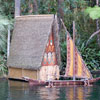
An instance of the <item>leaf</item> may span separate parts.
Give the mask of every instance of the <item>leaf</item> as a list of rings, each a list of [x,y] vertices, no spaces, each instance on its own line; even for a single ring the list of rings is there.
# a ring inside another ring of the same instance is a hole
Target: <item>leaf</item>
[[[94,7],[88,7],[85,11],[85,13],[89,14],[90,18],[95,19],[96,19],[100,18],[100,7],[96,6]]]

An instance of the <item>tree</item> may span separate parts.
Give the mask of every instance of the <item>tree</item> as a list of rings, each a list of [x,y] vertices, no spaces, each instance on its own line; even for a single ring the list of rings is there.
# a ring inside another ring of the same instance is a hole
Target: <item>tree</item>
[[[97,41],[100,49],[100,31],[98,35],[97,33]],[[97,18],[96,22],[97,32],[99,29],[99,20]],[[96,0],[96,4],[99,8],[99,0]]]
[[[20,16],[20,2],[21,4],[20,0],[15,0],[15,17],[18,16]]]
[[[87,45],[89,41],[96,35],[97,35],[97,41],[100,49],[100,33],[99,20],[98,18],[100,18],[100,13],[99,0],[96,0],[96,6],[92,8],[93,7],[88,7],[85,12],[88,14],[89,14],[90,17],[94,20],[96,20],[96,28],[97,32],[94,32],[90,37],[87,42]]]
[[[11,23],[10,21],[4,12],[5,10],[3,6],[1,0],[0,2],[0,74],[4,74],[3,75],[7,72],[6,61],[7,45],[7,33],[8,25],[12,24]]]
[[[38,7],[37,0],[29,0],[29,14],[33,14],[31,13],[37,14],[38,12]]]
[[[33,11],[36,15],[38,12],[38,7],[37,0],[34,0],[33,3]]]
[[[61,21],[60,20],[61,18],[64,19],[64,9],[63,11],[64,7],[63,9],[64,0],[58,0],[58,15],[59,25],[59,29],[62,29],[61,28]],[[60,31],[61,30],[59,30],[59,31]]]

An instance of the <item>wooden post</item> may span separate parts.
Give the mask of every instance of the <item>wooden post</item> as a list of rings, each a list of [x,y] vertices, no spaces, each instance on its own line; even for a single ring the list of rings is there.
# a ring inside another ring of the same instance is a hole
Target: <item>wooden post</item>
[[[7,59],[9,57],[10,45],[10,26],[8,26],[8,33],[7,46]]]
[[[75,21],[73,21],[73,79],[75,82]]]
[[[20,16],[20,0],[15,0],[15,18],[18,16]]]

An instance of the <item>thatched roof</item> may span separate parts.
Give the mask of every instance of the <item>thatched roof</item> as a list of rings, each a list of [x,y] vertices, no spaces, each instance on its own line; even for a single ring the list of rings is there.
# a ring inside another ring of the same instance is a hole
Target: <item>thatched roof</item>
[[[50,33],[51,33],[54,20],[54,15],[32,15],[30,16],[21,16],[16,18],[13,34],[12,38],[10,51],[10,55],[8,59],[7,64],[8,67],[12,67],[28,69],[39,69],[41,66],[41,64],[44,52],[45,52],[46,45],[48,41]]]

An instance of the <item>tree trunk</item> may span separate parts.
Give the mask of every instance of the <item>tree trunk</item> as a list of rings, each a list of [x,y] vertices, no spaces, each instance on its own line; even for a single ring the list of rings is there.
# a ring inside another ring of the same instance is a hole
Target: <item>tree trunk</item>
[[[33,12],[36,14],[38,14],[38,7],[37,0],[34,0],[33,3]]]
[[[100,49],[100,33],[98,34],[97,35],[97,41]],[[97,32],[99,29],[99,19],[97,19],[96,22]],[[96,5],[99,6],[99,0],[96,0]]]
[[[32,0],[29,0],[29,12],[28,10],[29,14],[32,14],[33,12],[33,5],[31,1]]]
[[[20,16],[20,0],[15,0],[15,17],[18,16]]]
[[[38,7],[37,0],[29,0],[29,14],[33,14],[31,13],[37,14],[38,12]],[[32,3],[32,1],[33,1],[33,2]]]
[[[63,6],[64,0],[58,0],[58,15],[59,27],[59,32],[61,28],[61,21],[60,20],[61,18],[64,19],[64,15]]]

